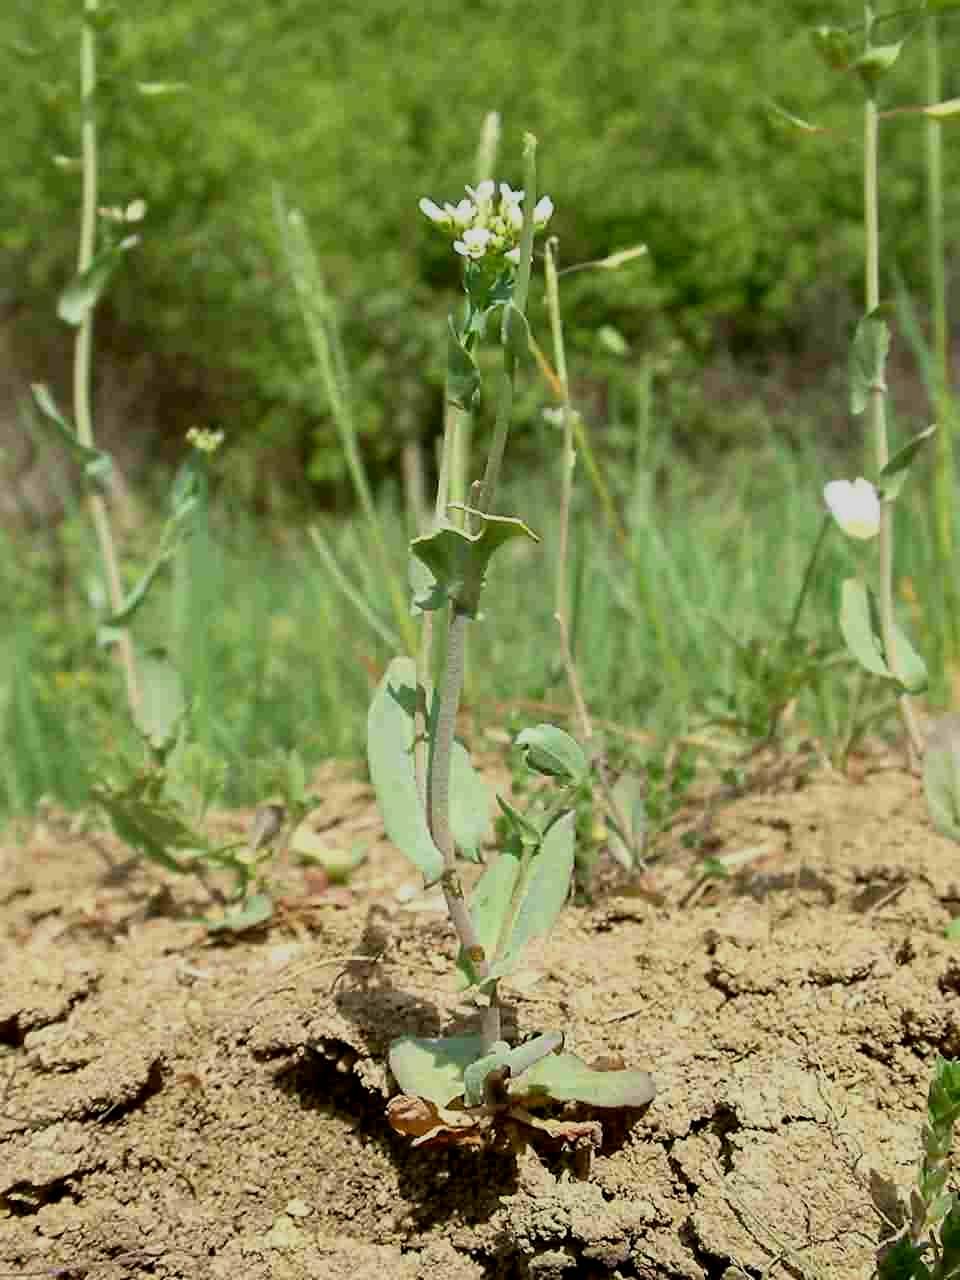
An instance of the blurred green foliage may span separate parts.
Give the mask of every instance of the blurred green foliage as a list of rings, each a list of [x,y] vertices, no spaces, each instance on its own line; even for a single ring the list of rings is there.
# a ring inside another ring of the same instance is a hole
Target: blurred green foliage
[[[340,298],[358,425],[371,463],[390,464],[402,439],[434,430],[440,421],[444,315],[457,291],[458,264],[415,207],[419,196],[454,198],[471,174],[482,115],[495,107],[504,118],[501,176],[517,183],[521,132],[530,129],[541,139],[542,186],[555,198],[562,262],[584,261],[645,240],[651,256],[617,273],[581,273],[564,284],[574,375],[603,397],[618,378],[618,361],[598,358],[597,329],[613,324],[637,357],[682,350],[681,372],[722,351],[738,356],[799,342],[819,299],[857,288],[861,208],[859,88],[854,80],[825,71],[810,46],[807,29],[817,21],[858,21],[860,5],[787,0],[775,7],[719,0],[659,5],[431,1],[412,7],[392,0],[278,0],[250,7],[219,0],[138,0],[137,6],[104,6],[101,43],[102,204],[142,197],[150,204],[143,243],[119,275],[103,327],[189,371],[223,425],[259,452],[297,446],[314,480],[339,485],[343,466],[283,268],[270,211],[273,181],[304,211],[333,292]],[[52,319],[56,294],[69,277],[76,250],[80,174],[53,159],[77,155],[80,0],[7,0],[0,21],[5,67],[0,93],[5,132],[0,167],[7,215],[0,223],[0,298]],[[920,124],[904,115],[883,127],[884,234],[890,257],[915,283],[923,273]],[[911,45],[883,87],[885,106],[916,101],[922,81],[922,53]],[[783,134],[762,105],[769,96],[836,135]],[[710,407],[687,394],[675,411],[709,432]],[[955,66],[956,26],[945,25],[944,65]],[[186,83],[183,93],[160,96],[149,85]],[[957,184],[949,184],[948,220],[956,210]]]

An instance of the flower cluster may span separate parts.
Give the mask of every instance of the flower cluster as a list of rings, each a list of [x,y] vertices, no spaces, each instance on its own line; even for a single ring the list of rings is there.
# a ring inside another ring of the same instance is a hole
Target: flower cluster
[[[506,183],[495,184],[492,180],[484,180],[476,188],[466,187],[467,196],[456,205],[445,203],[442,207],[424,196],[419,203],[420,210],[437,226],[454,234],[453,248],[460,255],[471,260],[500,257],[517,266],[520,260],[519,240],[522,228],[524,191],[514,190]],[[545,195],[535,205],[533,215],[535,230],[544,230],[553,212],[553,201]]]
[[[219,449],[225,438],[225,433],[221,430],[206,428],[191,427],[187,433],[186,438],[188,443],[199,452],[207,454],[213,454]]]

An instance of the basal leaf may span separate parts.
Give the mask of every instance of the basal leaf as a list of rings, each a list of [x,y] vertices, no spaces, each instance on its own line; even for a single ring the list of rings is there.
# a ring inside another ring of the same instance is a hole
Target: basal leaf
[[[481,1056],[483,1039],[478,1035],[461,1036],[426,1038],[404,1037],[393,1042],[390,1047],[388,1057],[390,1068],[401,1089],[405,1093],[427,1099],[442,1108],[464,1093],[464,1074],[467,1068]]]
[[[565,1052],[546,1056],[508,1085],[510,1096],[531,1099],[538,1095],[560,1102],[583,1102],[594,1107],[605,1108],[642,1107],[651,1102],[657,1093],[652,1077],[646,1071],[636,1070],[599,1071],[591,1068],[575,1054]]]

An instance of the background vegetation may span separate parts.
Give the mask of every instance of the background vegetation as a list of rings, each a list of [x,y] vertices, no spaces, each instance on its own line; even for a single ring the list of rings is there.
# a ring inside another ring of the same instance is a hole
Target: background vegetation
[[[811,23],[851,19],[847,6],[788,0],[777,6],[698,0],[679,5],[477,3],[285,0],[248,8],[218,0],[146,0],[105,13],[101,50],[102,203],[148,202],[143,244],[126,262],[97,318],[97,346],[121,365],[146,353],[155,373],[147,391],[157,411],[143,462],[175,459],[187,427],[206,421],[228,430],[219,504],[147,619],[147,630],[184,663],[208,746],[229,760],[234,798],[255,792],[257,760],[297,744],[309,758],[358,749],[368,680],[388,654],[326,582],[304,534],[305,515],[321,506],[353,579],[373,598],[378,590],[349,517],[351,492],[276,239],[271,192],[276,182],[304,212],[333,294],[339,298],[357,422],[401,562],[405,537],[391,477],[404,440],[432,441],[441,425],[444,317],[458,290],[458,264],[416,209],[418,197],[454,198],[469,177],[482,116],[493,107],[504,117],[501,176],[517,184],[520,132],[539,134],[543,189],[554,197],[562,263],[591,259],[643,240],[650,257],[617,273],[587,272],[563,282],[574,386],[641,554],[629,575],[611,564],[584,493],[578,519],[575,601],[589,696],[597,714],[675,734],[707,714],[746,714],[744,670],[709,622],[715,608],[758,636],[757,619],[782,622],[819,519],[819,489],[849,432],[843,389],[847,345],[861,302],[860,95],[823,73],[807,47]],[[4,49],[0,302],[27,358],[23,381],[58,377],[56,297],[74,270],[78,213],[78,0],[9,0],[0,16]],[[80,520],[46,536],[6,533],[0,581],[12,625],[4,630],[0,710],[8,751],[0,804],[20,811],[48,792],[79,803],[98,752],[118,745],[112,672],[93,642],[76,583],[97,590]],[[542,669],[552,602],[536,597],[544,566],[517,559],[490,632],[503,675],[470,691],[474,700],[551,699],[563,681]],[[921,124],[906,115],[884,125],[883,231],[886,255],[918,298],[925,280]],[[553,444],[539,417],[547,389],[529,378],[521,396],[527,431],[510,448],[542,470]],[[919,100],[920,44],[910,46],[882,88],[888,105]],[[824,564],[810,621],[817,644],[834,636],[836,560]],[[763,105],[770,97],[837,133],[809,138],[783,134]],[[908,531],[904,577],[930,571],[925,516],[919,503]],[[956,96],[957,25],[944,23],[945,97]],[[148,501],[126,539],[135,556],[152,544],[148,478]],[[948,176],[955,145],[948,130],[947,226],[956,225],[958,187]],[[547,546],[553,514],[552,480],[540,480]],[[906,398],[902,412],[922,423],[926,405]],[[846,712],[826,699],[818,713],[839,722]],[[533,297],[533,328],[544,333],[540,297]]]

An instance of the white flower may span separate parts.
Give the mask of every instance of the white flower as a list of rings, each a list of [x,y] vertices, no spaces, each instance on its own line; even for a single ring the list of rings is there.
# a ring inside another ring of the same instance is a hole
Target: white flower
[[[424,197],[419,200],[419,207],[425,216],[437,225],[445,227],[450,225],[452,218],[449,206],[442,208],[429,198]]]
[[[535,205],[533,214],[534,224],[537,229],[542,229],[550,219],[554,211],[554,207],[552,199],[548,196],[543,196]]]
[[[142,221],[146,214],[147,208],[146,202],[142,199],[138,198],[130,202],[127,206],[124,212],[124,218],[127,223],[133,223]]]
[[[501,200],[503,204],[522,204],[526,193],[522,190],[514,190],[506,183],[501,183],[499,187]]]
[[[505,259],[514,265],[519,267],[521,255],[519,245],[504,254]]]
[[[485,228],[469,228],[463,232],[462,239],[454,242],[454,250],[462,256],[474,259],[479,259],[485,255],[491,239],[491,232]]]
[[[823,492],[826,503],[841,529],[850,537],[866,540],[876,536],[880,526],[880,500],[877,491],[871,483],[862,478],[858,478],[852,483],[845,481],[833,481],[826,484]]]
[[[487,179],[478,184],[475,189],[469,186],[465,188],[468,194],[479,204],[485,204],[491,200],[497,187],[493,180]]]
[[[464,198],[455,207],[448,204],[444,206],[450,216],[454,226],[461,229],[470,226],[477,214],[478,210],[471,200]]]
[[[502,212],[507,224],[513,231],[518,232],[522,229],[523,221],[523,210],[519,203],[507,203],[502,206]]]

